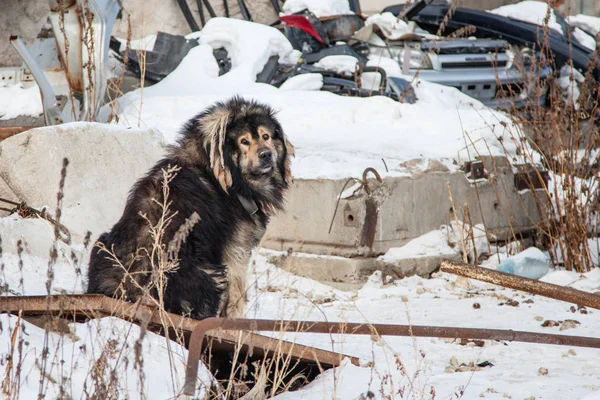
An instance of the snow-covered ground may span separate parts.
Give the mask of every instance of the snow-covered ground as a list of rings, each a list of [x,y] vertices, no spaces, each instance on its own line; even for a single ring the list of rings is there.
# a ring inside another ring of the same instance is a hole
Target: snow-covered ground
[[[360,175],[365,168],[379,165],[383,157],[390,170],[381,175],[413,174],[399,164],[416,158],[440,160],[452,170],[469,154],[517,155],[510,136],[518,131],[505,114],[490,109],[454,89],[424,82],[414,82],[418,102],[406,105],[383,97],[350,98],[317,91],[322,81],[318,74],[296,79],[281,90],[254,80],[272,54],[292,63],[299,55],[276,29],[241,21],[213,18],[201,32],[189,36],[199,38],[201,45],[191,50],[176,71],[156,85],[131,92],[119,100],[120,129],[139,126],[155,128],[172,144],[182,123],[212,103],[237,94],[273,105],[297,152],[292,169],[296,178],[344,178]],[[376,398],[433,399],[588,399],[600,398],[599,350],[491,341],[465,344],[434,338],[403,338],[287,334],[286,339],[359,357],[361,366],[347,364],[325,372],[300,391],[278,395],[282,399],[356,399],[370,390]],[[579,310],[571,304],[438,273],[430,279],[414,277],[383,283],[380,271],[373,274],[362,288],[353,292],[343,291],[283,271],[268,262],[268,251],[257,251],[249,268],[250,283],[247,316],[253,318],[317,320],[512,329],[594,337],[599,329],[596,309]],[[50,334],[47,343],[43,330],[25,321],[14,342],[24,347],[11,346],[16,317],[2,314],[0,318],[0,376],[18,384],[21,398],[35,398],[39,392],[40,376],[44,375],[46,399],[59,396],[62,388],[72,398],[85,398],[87,393],[99,393],[103,388],[94,383],[94,374],[114,368],[119,398],[171,398],[181,389],[187,350],[148,332],[143,341],[143,374],[136,365],[135,342],[142,333],[137,327],[112,318],[70,325],[70,335]],[[47,294],[48,258],[53,232],[46,221],[1,218],[2,242],[0,282],[8,295]],[[50,293],[81,293],[84,289],[89,251],[79,241],[69,246],[59,243],[59,257],[53,270]],[[402,251],[389,252],[387,260],[451,250],[445,230],[427,233]],[[600,292],[600,269],[584,274],[553,270],[542,280],[592,292]],[[232,71],[220,77],[212,50],[224,46],[232,58]],[[340,13],[337,2],[287,1],[288,7],[312,4],[323,9],[321,14]],[[390,76],[401,76],[397,63],[383,57],[370,59],[369,65],[381,65]],[[507,257],[505,249],[496,249],[484,265],[491,268]],[[16,365],[8,371],[10,348],[14,360],[21,360],[20,381],[15,381]],[[348,59],[329,60],[335,66],[348,69]],[[0,87],[0,104],[19,108],[19,102],[9,105]],[[202,382],[211,382],[208,371],[201,369]],[[45,346],[49,349],[46,366],[42,363]],[[486,360],[494,366],[473,367]],[[152,46],[145,40],[139,45]]]
[[[283,339],[359,357],[360,367],[345,362],[338,368],[324,372],[317,379],[298,391],[279,395],[276,399],[358,399],[361,393],[373,392],[377,398],[430,399],[505,399],[585,399],[600,398],[600,377],[597,366],[600,350],[571,347],[490,341],[462,344],[457,341],[441,339],[307,334],[285,334]],[[341,291],[315,281],[285,272],[268,262],[269,252],[259,250],[255,254],[249,270],[250,279],[247,316],[253,318],[383,323],[506,329],[594,337],[598,331],[597,310],[579,309],[572,304],[502,288],[438,272],[430,279],[415,277],[384,283],[380,272],[375,272],[363,287],[354,291]],[[55,397],[62,388],[75,399],[99,389],[94,383],[94,367],[116,368],[118,378],[113,382],[121,398],[140,398],[141,390],[152,398],[170,398],[181,389],[187,352],[183,347],[148,332],[143,340],[143,383],[135,363],[135,344],[141,333],[138,327],[113,318],[105,318],[97,321],[70,324],[70,334],[63,336],[51,332],[48,341],[49,355],[45,370],[46,396]],[[23,350],[14,349],[13,359],[21,362],[20,398],[34,398],[39,390],[40,369],[44,369],[41,356],[45,343],[44,330],[23,321],[24,331],[18,331],[16,344],[23,340]],[[25,257],[22,268],[4,252],[2,280],[18,288],[22,276],[25,294],[45,294],[47,260]],[[73,277],[86,275],[86,265],[73,264],[67,251],[54,268],[54,292],[80,293],[84,286]],[[584,274],[553,270],[541,280],[591,292],[600,291],[600,269]],[[17,318],[1,315],[0,352],[5,361],[11,347],[11,338]],[[484,265],[491,268],[507,256],[501,248],[500,253],[491,257]],[[30,229],[21,230],[28,237],[40,227],[30,225],[33,221],[23,221]],[[201,368],[201,381],[210,383],[210,375]],[[478,368],[473,366],[485,361],[494,365]],[[16,373],[14,368],[9,374],[12,378]],[[74,272],[80,265],[81,275]]]
[[[18,116],[31,116],[35,117],[40,115],[43,111],[42,103],[40,93],[38,88],[36,85],[26,88],[24,88],[21,84],[11,85],[0,83],[0,120],[6,120],[14,118]]]
[[[138,326],[113,317],[100,318],[86,323],[69,324],[70,333],[63,335],[52,333],[46,337],[45,330],[26,321],[19,321],[17,316],[0,313],[0,348],[4,369],[3,377],[8,377],[14,385],[8,385],[0,396],[7,399],[66,398],[78,399],[93,398],[121,399],[130,398],[165,399],[172,398],[181,390],[187,358],[187,349],[152,332],[145,332]],[[214,378],[202,364],[199,370],[199,379],[210,390]],[[12,369],[7,368],[7,357],[10,353],[13,358]],[[46,363],[42,355],[47,348]],[[11,354],[11,347],[14,342],[15,352]],[[45,382],[39,383],[42,376]]]
[[[329,335],[289,334],[296,342],[344,352],[361,358],[362,366],[358,367],[348,364],[324,374],[301,391],[278,396],[284,399],[355,399],[370,389],[378,398],[432,398],[432,387],[436,398],[447,399],[461,398],[457,394],[464,390],[463,398],[518,399],[579,399],[594,392],[600,398],[600,375],[597,371],[596,360],[600,351],[567,347],[486,341],[482,347],[472,344],[463,345],[450,340],[428,338],[364,337],[356,336],[334,337],[334,345]],[[340,292],[303,278],[298,278],[270,265],[258,255],[253,271],[259,277],[257,288],[251,296],[248,313],[257,318],[287,317],[297,319],[447,326],[508,329],[587,336],[594,336],[597,329],[595,310],[586,310],[587,314],[570,310],[570,304],[501,288],[441,273],[428,280],[416,277],[406,278],[384,286],[379,272],[373,274],[366,285],[355,293]],[[564,284],[586,291],[597,291],[600,286],[600,274],[596,271],[583,275],[564,272],[552,272],[542,280]],[[495,366],[455,373],[460,364],[477,364],[487,360]],[[560,325],[553,327],[541,327],[545,320],[557,321]],[[547,376],[539,371],[543,368],[548,370]],[[453,366],[453,356],[459,362]]]

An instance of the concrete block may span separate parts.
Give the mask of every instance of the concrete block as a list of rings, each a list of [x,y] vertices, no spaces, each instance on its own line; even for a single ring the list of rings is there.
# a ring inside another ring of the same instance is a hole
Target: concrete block
[[[316,280],[343,290],[349,290],[359,288],[376,269],[376,259],[371,257],[357,258],[349,258],[330,256],[318,256],[311,254],[292,252],[266,252],[268,261],[276,266],[294,274]]]
[[[84,236],[86,231],[90,229],[94,238],[111,227],[121,215],[131,186],[163,155],[165,150],[162,137],[151,130],[139,129],[126,129],[102,124],[77,122],[62,125],[32,129],[0,142],[0,177],[8,187],[0,189],[37,209],[47,207],[50,214],[55,212],[63,158],[68,158],[69,164],[66,174],[61,222],[75,235]]]
[[[518,192],[515,187],[513,171],[506,159],[502,157],[494,160],[485,159],[484,164],[490,173],[488,178],[473,182],[461,171],[449,171],[437,168],[424,172],[416,172],[409,176],[385,178],[381,185],[374,180],[368,180],[378,204],[369,216],[368,196],[363,192],[358,195],[340,200],[337,212],[333,219],[337,199],[346,180],[309,179],[296,179],[287,198],[285,211],[271,220],[263,244],[265,248],[281,251],[291,249],[295,252],[340,256],[350,258],[379,256],[391,248],[401,247],[413,239],[447,224],[454,219],[446,185],[449,184],[459,219],[462,219],[462,208],[465,204],[468,208],[472,225],[484,224],[487,230],[500,239],[510,237],[511,227],[516,231],[524,231],[534,228],[540,220],[540,211],[544,214],[544,196],[540,196],[542,210],[538,210],[534,193],[528,190]],[[374,224],[371,245],[365,245],[364,239],[369,223]],[[333,223],[329,232],[332,217]]]
[[[455,253],[453,254],[436,256],[432,256],[401,259],[397,260],[392,263],[387,263],[378,258],[376,265],[376,270],[385,270],[387,266],[392,265],[400,270],[403,276],[406,277],[416,275],[426,278],[429,278],[431,274],[439,268],[443,260],[451,260],[461,262],[461,257]]]

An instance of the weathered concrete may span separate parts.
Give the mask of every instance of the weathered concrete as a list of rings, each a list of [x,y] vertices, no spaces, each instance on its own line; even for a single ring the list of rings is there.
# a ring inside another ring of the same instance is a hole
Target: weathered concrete
[[[433,256],[414,258],[408,258],[395,261],[392,265],[398,268],[404,277],[416,275],[427,278],[436,270],[440,267],[442,261],[445,260],[461,261],[461,257],[456,254],[445,256]],[[391,265],[378,260],[375,265],[377,270],[384,270],[386,266]]]
[[[296,180],[288,197],[286,212],[273,219],[268,228],[263,247],[288,253],[284,255],[270,257],[272,263],[288,271],[345,289],[353,288],[366,281],[370,274],[392,263],[405,277],[416,274],[426,277],[438,268],[442,259],[462,259],[458,251],[417,257],[407,257],[390,262],[376,258],[391,248],[401,247],[416,238],[454,220],[446,184],[450,185],[458,218],[463,220],[462,207],[467,204],[472,225],[483,223],[489,232],[499,239],[509,238],[512,230],[519,231],[531,229],[540,221],[534,194],[529,191],[518,192],[515,188],[512,168],[504,157],[484,157],[483,162],[486,170],[493,178],[480,180],[475,184],[462,172],[450,172],[445,168],[431,168],[426,172],[417,172],[409,177],[386,178],[381,186],[374,180],[368,180],[373,192],[372,200],[363,192],[356,196],[341,200],[330,233],[328,233],[337,198],[346,180]],[[369,201],[378,201],[378,214],[374,221],[372,247],[364,243],[366,216],[374,210],[368,211]],[[321,258],[315,255],[335,256]]]
[[[164,154],[163,139],[150,130],[134,129],[128,130],[102,124],[80,122],[50,127],[39,128],[18,134],[0,142],[0,176],[18,199],[37,209],[47,206],[50,213],[55,212],[63,157],[69,158],[65,182],[61,222],[76,236],[82,237],[88,229],[92,232],[94,238],[111,227],[122,214],[130,187]]]
[[[459,219],[463,219],[461,210],[464,204],[468,206],[472,224],[484,223],[488,231],[500,237],[509,237],[511,229],[518,230],[532,229],[539,221],[535,198],[529,190],[519,195],[514,186],[514,174],[504,157],[495,159],[496,171],[492,180],[481,180],[476,186],[467,179],[463,172],[439,172],[417,173],[410,177],[394,177],[384,179],[384,183],[378,187],[376,181],[370,180],[371,187],[376,187],[375,197],[380,202],[372,246],[361,246],[368,198],[364,193],[341,201],[330,233],[328,232],[338,196],[346,180],[296,180],[288,197],[286,212],[274,218],[269,226],[263,245],[274,250],[283,251],[290,249],[299,252],[346,257],[375,256],[385,253],[389,248],[402,246],[410,240],[436,229],[454,219],[446,186],[449,182]],[[493,171],[491,158],[484,160],[488,171]]]
[[[344,290],[357,288],[366,281],[368,277],[377,269],[377,264],[375,259],[370,257],[346,258],[341,257],[317,256],[312,254],[289,252],[268,255],[268,261],[281,268],[296,275],[307,277]]]
[[[19,200],[17,196],[13,191],[6,183],[1,177],[0,180],[0,197],[9,201],[18,202]],[[14,205],[8,204],[9,203],[0,202],[0,207],[11,210],[14,209]],[[0,210],[0,218],[9,215],[10,213],[6,211]]]
[[[10,35],[19,35],[27,45],[30,45],[37,36],[47,19],[49,9],[47,0],[4,0],[1,2],[0,23],[0,67],[17,66],[21,65],[22,61],[19,55],[9,42]]]

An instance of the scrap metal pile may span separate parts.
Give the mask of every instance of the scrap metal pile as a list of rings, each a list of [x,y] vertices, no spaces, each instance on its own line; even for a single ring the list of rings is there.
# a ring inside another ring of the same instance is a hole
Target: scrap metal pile
[[[585,48],[569,35],[550,31],[547,39],[542,38],[540,26],[489,13],[458,7],[448,19],[448,5],[432,0],[421,0],[411,4],[388,7],[382,13],[366,18],[362,16],[358,1],[349,1],[350,12],[344,15],[318,17],[307,8],[284,16],[282,2],[278,0],[198,0],[198,22],[186,2],[181,0],[178,4],[191,30],[199,32],[212,17],[230,17],[270,25],[280,30],[301,55],[295,64],[280,63],[278,57],[270,57],[256,81],[279,87],[297,75],[318,74],[322,76],[321,90],[345,96],[386,96],[398,101],[412,103],[418,100],[412,85],[420,79],[455,88],[493,108],[506,109],[546,103],[547,81],[571,61],[575,68],[585,73],[596,58],[591,50]],[[118,0],[91,0],[85,4],[71,0],[50,8],[51,29],[28,49],[17,36],[10,39],[26,64],[20,71],[0,71],[4,74],[34,78],[42,93],[45,124],[50,125],[77,120],[94,120],[101,106],[114,99],[108,91],[110,77],[105,70],[112,57],[126,63],[126,74],[132,84],[120,88],[120,94],[133,89],[142,78],[146,87],[161,80],[176,68],[189,51],[199,44],[197,40],[158,31],[153,49],[144,52],[143,60],[139,59],[139,51],[123,46],[123,41],[110,35],[121,10]],[[220,48],[213,51],[222,76],[232,68],[227,50]],[[58,68],[65,71],[67,90],[63,81],[58,82],[52,72]],[[545,42],[552,56],[544,59],[542,51]],[[600,76],[600,69],[596,66],[590,71],[597,80]],[[82,44],[69,48],[66,43]],[[86,45],[91,39],[93,46]]]

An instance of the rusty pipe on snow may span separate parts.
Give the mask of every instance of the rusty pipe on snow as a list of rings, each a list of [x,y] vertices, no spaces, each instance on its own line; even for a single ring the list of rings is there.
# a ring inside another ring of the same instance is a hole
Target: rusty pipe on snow
[[[460,339],[499,340],[533,343],[595,348],[600,348],[600,339],[596,338],[496,329],[486,329],[451,327],[420,326],[402,325],[349,323],[329,322],[245,319],[208,318],[199,322],[194,328],[190,338],[186,377],[183,392],[187,395],[193,395],[196,388],[198,365],[203,348],[203,341],[205,334],[209,331],[219,329],[241,331],[239,330],[256,331],[289,332],[322,333],[335,334],[366,335],[445,338]]]

